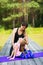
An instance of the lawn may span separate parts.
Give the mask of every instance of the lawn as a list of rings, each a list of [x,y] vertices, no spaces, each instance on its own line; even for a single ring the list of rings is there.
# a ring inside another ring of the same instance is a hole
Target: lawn
[[[9,30],[5,30],[3,26],[1,29],[0,27],[0,51],[1,49],[4,45],[12,31],[11,29]]]
[[[33,40],[40,46],[43,47],[43,28],[42,27],[40,28],[36,28],[28,27],[26,31],[27,31],[28,36]]]
[[[26,30],[27,33],[29,37],[42,47],[43,47],[43,28],[36,28],[28,27]],[[0,50],[1,50],[8,38],[12,31],[11,29],[7,30],[3,29],[5,28],[4,27],[0,28]]]

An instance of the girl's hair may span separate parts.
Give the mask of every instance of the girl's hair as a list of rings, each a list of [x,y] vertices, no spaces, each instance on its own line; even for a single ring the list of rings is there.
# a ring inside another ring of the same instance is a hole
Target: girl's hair
[[[27,44],[26,39],[24,37],[21,43],[21,45],[23,45]]]
[[[20,51],[25,51],[24,50],[23,46],[24,48],[26,43],[27,45],[27,43],[25,38],[23,38],[22,43],[20,45]],[[21,49],[23,48],[23,50]]]

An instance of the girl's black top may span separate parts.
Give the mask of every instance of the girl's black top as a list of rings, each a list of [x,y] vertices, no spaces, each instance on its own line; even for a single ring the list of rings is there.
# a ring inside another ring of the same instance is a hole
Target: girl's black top
[[[23,33],[20,35],[18,35],[18,28],[15,34],[14,43],[16,43],[17,42],[19,38],[24,38],[24,34]]]

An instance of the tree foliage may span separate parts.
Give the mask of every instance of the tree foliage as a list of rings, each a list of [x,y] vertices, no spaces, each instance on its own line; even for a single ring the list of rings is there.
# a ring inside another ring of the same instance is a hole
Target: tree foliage
[[[40,4],[39,1],[39,0],[35,1],[37,0],[35,0],[28,2],[22,2],[20,3],[19,1],[15,0],[0,0],[0,19],[1,17],[0,21],[7,22],[7,21],[16,20],[14,19],[19,18],[23,16],[24,15],[25,17],[28,13],[28,16],[30,12],[33,14],[32,16],[35,17],[33,16],[34,14],[35,16],[35,12],[38,10],[40,10],[41,15],[43,12],[43,5]],[[40,2],[42,2],[42,0],[40,0]],[[27,12],[27,10],[28,10],[28,11]],[[32,21],[33,23],[33,20]],[[35,20],[34,19],[34,21],[35,21]]]

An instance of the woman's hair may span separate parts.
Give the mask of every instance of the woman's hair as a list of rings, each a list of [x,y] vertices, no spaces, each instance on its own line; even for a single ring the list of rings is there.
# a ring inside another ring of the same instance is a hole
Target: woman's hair
[[[26,22],[22,22],[21,25],[26,27],[27,28],[28,27],[28,23]],[[23,35],[25,32],[25,30],[23,30]]]
[[[22,22],[21,24],[22,26],[26,26],[26,29],[28,27],[28,23],[26,22]]]

